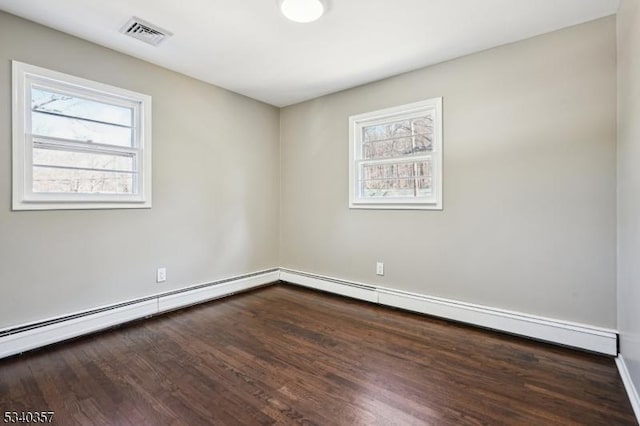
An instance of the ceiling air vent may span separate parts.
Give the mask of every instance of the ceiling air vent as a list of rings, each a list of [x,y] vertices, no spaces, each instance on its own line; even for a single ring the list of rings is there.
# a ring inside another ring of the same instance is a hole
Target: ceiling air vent
[[[132,17],[121,30],[122,33],[152,45],[156,46],[165,39],[173,35],[172,33],[137,17]]]

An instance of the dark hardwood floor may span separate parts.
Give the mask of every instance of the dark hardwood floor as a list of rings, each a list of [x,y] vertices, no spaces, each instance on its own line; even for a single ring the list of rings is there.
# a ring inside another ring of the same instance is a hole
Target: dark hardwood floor
[[[54,423],[62,425],[84,424],[152,425],[247,424],[393,425],[418,424],[567,424],[610,425],[637,424],[612,358],[580,352],[285,285],[277,285],[205,304],[12,358],[0,361],[0,415],[7,411],[55,411]]]

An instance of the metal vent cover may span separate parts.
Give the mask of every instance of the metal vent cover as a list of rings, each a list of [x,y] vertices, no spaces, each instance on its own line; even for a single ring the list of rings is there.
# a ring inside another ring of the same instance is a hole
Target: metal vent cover
[[[120,32],[124,34],[150,44],[156,46],[169,37],[173,35],[172,33],[144,20],[134,16],[123,26]]]

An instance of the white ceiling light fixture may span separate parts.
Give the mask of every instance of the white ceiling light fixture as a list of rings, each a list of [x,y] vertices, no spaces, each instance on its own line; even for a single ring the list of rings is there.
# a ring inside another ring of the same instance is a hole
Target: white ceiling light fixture
[[[321,17],[326,12],[326,4],[325,0],[277,0],[282,14],[289,20],[300,23],[307,23],[315,21]]]

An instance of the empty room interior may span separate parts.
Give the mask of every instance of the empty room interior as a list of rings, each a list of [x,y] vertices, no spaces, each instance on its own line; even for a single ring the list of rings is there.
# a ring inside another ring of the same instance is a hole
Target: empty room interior
[[[640,415],[640,8],[638,0],[206,0],[165,1],[0,0],[0,421],[7,424],[49,423],[62,425],[265,424],[368,425],[548,424],[637,425]]]

